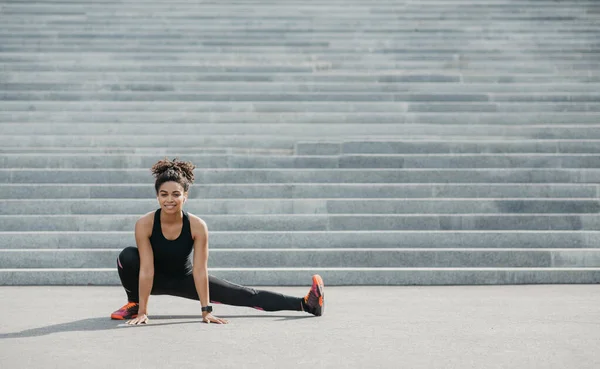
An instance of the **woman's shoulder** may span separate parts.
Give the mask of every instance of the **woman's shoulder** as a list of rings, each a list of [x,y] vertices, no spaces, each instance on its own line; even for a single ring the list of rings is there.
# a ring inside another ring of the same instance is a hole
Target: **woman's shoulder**
[[[140,228],[146,230],[152,230],[153,225],[154,221],[155,211],[153,211],[145,214],[140,217],[136,222],[136,228]]]
[[[190,224],[191,229],[192,227],[192,232],[195,230],[205,231],[207,230],[207,226],[205,221],[199,217],[191,213],[187,212],[186,214],[187,214]]]
[[[136,221],[134,230],[136,238],[141,237],[145,237],[150,238],[152,234],[152,231],[154,223],[154,212],[150,212],[143,215]]]

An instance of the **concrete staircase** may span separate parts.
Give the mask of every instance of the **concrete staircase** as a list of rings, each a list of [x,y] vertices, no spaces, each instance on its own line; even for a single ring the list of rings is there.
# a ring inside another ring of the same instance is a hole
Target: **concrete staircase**
[[[211,231],[210,272],[238,283],[257,285],[306,285],[312,272],[320,272],[328,285],[388,284],[600,283],[600,3],[595,1],[457,0],[207,1],[175,0],[123,1],[47,0],[37,2],[6,0],[0,7],[0,285],[66,284],[119,284],[114,259],[123,247],[134,245],[133,225],[138,216],[157,207],[149,167],[164,155],[193,161],[199,167],[186,209],[206,220]]]

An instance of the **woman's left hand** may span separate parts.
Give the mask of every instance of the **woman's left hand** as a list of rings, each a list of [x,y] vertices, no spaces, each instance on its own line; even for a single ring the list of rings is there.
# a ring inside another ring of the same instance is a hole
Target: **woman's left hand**
[[[205,323],[228,324],[229,323],[227,320],[219,318],[214,316],[210,313],[207,314],[203,315],[203,317],[202,321]]]
[[[137,317],[127,322],[128,325],[135,325],[148,324],[149,320],[147,315],[145,314],[139,314]]]

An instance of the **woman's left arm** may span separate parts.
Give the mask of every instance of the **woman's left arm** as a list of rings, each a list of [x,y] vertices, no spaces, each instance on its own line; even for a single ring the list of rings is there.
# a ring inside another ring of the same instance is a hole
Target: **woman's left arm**
[[[210,302],[208,270],[208,230],[205,222],[199,218],[191,215],[189,217],[194,245],[193,243],[194,250],[193,267],[192,272],[196,289],[199,297],[202,308],[208,306]],[[209,312],[202,311],[203,322],[209,323],[228,324],[227,320],[218,318],[214,316]]]

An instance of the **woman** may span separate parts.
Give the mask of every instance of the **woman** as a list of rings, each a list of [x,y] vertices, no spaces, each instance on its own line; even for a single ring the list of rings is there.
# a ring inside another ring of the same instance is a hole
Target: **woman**
[[[314,275],[309,293],[303,298],[299,298],[242,286],[208,275],[207,263],[208,259],[208,231],[205,222],[198,217],[182,210],[188,195],[188,190],[194,179],[193,171],[195,167],[192,163],[166,159],[158,162],[151,169],[156,179],[155,188],[160,208],[141,217],[135,224],[135,236],[137,247],[127,247],[120,254],[117,260],[118,273],[128,298],[128,303],[110,315],[112,319],[124,320],[129,319],[128,324],[136,325],[148,323],[148,300],[150,295],[172,295],[201,301],[202,321],[208,323],[227,324],[227,320],[213,316],[210,302],[249,307],[269,311],[290,310],[307,312],[320,317],[324,310],[323,280],[319,275]],[[193,249],[193,265],[190,257]]]

